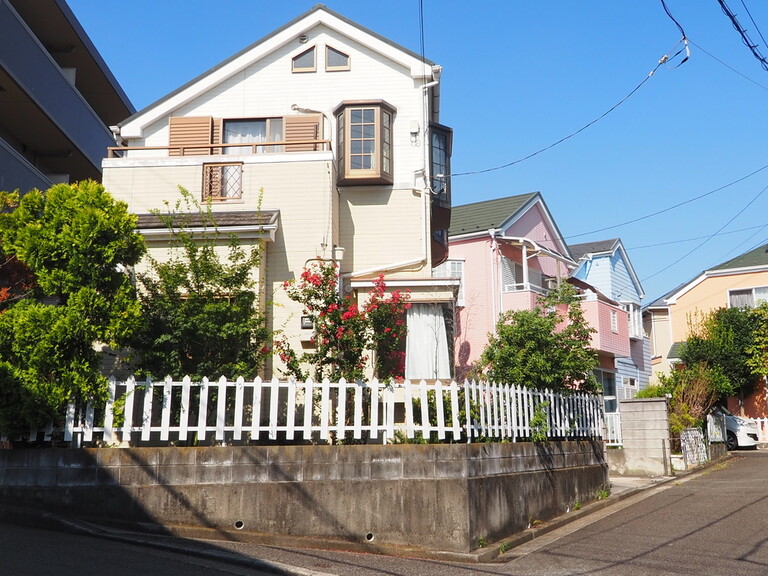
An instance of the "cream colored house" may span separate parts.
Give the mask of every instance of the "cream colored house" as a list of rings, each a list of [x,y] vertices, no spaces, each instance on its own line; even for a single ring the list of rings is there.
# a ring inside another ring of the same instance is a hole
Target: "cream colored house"
[[[768,299],[768,245],[762,245],[735,258],[705,271],[697,277],[662,296],[643,309],[644,328],[651,340],[653,380],[660,374],[668,374],[679,359],[678,354],[681,345],[688,337],[690,321],[713,310],[726,307],[744,307],[751,308]],[[743,400],[743,405],[738,405],[739,399],[729,400],[729,408],[735,412],[745,411],[749,416],[768,417],[768,395],[762,386],[753,396]]]
[[[103,162],[103,184],[138,215],[152,254],[161,257],[167,241],[147,213],[179,198],[178,186],[183,186],[198,199],[211,201],[220,230],[238,232],[243,242],[263,243],[266,256],[261,270],[254,271],[262,285],[270,329],[283,331],[297,350],[307,346],[311,330],[301,329],[301,308],[289,301],[282,287],[284,281],[297,277],[308,262],[318,259],[338,261],[342,275],[341,290],[364,301],[374,279],[383,274],[388,288],[409,289],[415,304],[409,312],[409,337],[406,366],[408,377],[447,377],[449,368],[443,309],[454,301],[452,281],[431,278],[431,268],[446,259],[450,214],[449,174],[452,130],[439,124],[441,67],[319,5],[113,128],[118,144]],[[280,375],[279,366],[273,366],[266,375]],[[426,344],[428,353],[412,352]]]

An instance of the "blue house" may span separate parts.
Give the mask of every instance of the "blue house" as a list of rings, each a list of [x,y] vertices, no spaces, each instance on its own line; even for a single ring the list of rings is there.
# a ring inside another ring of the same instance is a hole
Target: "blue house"
[[[638,390],[647,386],[651,376],[650,342],[643,329],[641,307],[641,301],[645,294],[624,247],[620,239],[609,240],[569,245],[570,251],[578,264],[571,276],[592,285],[609,298],[619,303],[627,312],[629,325],[630,353],[628,357],[616,357],[613,370],[602,368],[597,371],[598,380],[603,384],[606,402],[606,412],[614,412],[618,410],[618,400],[634,398]]]

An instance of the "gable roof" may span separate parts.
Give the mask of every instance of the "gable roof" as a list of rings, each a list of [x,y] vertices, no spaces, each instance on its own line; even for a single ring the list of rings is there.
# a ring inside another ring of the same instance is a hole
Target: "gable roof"
[[[412,78],[432,78],[439,69],[434,63],[403,47],[345,18],[321,4],[317,4],[305,13],[245,48],[119,124],[122,138],[132,138],[141,137],[144,127],[163,117],[228,79],[318,25],[324,25],[363,44],[372,50],[409,69]]]
[[[768,243],[738,256],[730,260],[709,269],[715,271],[729,270],[756,267],[768,267]]]
[[[524,194],[452,207],[450,228],[448,233],[449,237],[479,232],[501,228],[503,223],[529,203],[533,199],[541,196],[539,192]]]
[[[536,205],[540,205],[544,221],[553,235],[551,240],[558,246],[557,251],[572,264],[574,263],[570,250],[549,211],[540,192],[534,192],[525,194],[490,200],[452,207],[451,216],[451,223],[448,233],[449,239],[464,236],[481,235],[492,231],[496,234],[509,227]]]
[[[763,244],[758,247],[748,251],[732,259],[708,269],[695,277],[660,297],[649,306],[660,307],[676,303],[676,300],[708,278],[733,274],[751,273],[764,271],[768,271],[768,244]]]
[[[619,252],[623,260],[630,278],[636,289],[640,299],[644,298],[645,294],[639,279],[619,237],[605,240],[569,245],[571,252],[576,260],[586,260],[591,259],[597,256],[612,256],[617,252]]]
[[[580,259],[588,255],[609,254],[615,251],[620,240],[615,238],[613,239],[575,244],[570,244],[569,247],[575,259]]]

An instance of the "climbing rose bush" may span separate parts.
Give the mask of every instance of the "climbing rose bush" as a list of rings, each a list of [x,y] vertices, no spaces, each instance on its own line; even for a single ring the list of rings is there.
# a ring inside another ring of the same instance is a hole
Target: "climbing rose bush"
[[[275,350],[289,373],[302,381],[308,377],[352,380],[362,378],[370,361],[373,365],[374,373],[379,378],[402,378],[404,370],[404,345],[406,333],[405,312],[410,306],[410,293],[397,291],[387,295],[383,276],[377,279],[365,305],[360,308],[351,296],[340,297],[338,268],[335,262],[318,261],[305,268],[298,280],[285,282],[284,287],[290,299],[303,305],[305,314],[312,318],[314,330],[314,351],[297,354],[283,337],[275,341]]]

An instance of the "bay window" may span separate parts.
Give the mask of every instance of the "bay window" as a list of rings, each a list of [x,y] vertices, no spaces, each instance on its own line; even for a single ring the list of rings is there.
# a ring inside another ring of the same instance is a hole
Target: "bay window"
[[[393,180],[392,160],[393,156],[393,143],[392,134],[394,114],[394,108],[385,102],[380,101],[342,103],[335,111],[337,124],[337,150],[339,185],[372,184],[391,184]]]
[[[433,198],[443,203],[450,205],[450,163],[452,139],[452,130],[444,126],[434,123],[430,125],[431,144],[430,151],[431,173],[431,186],[433,194]]]

